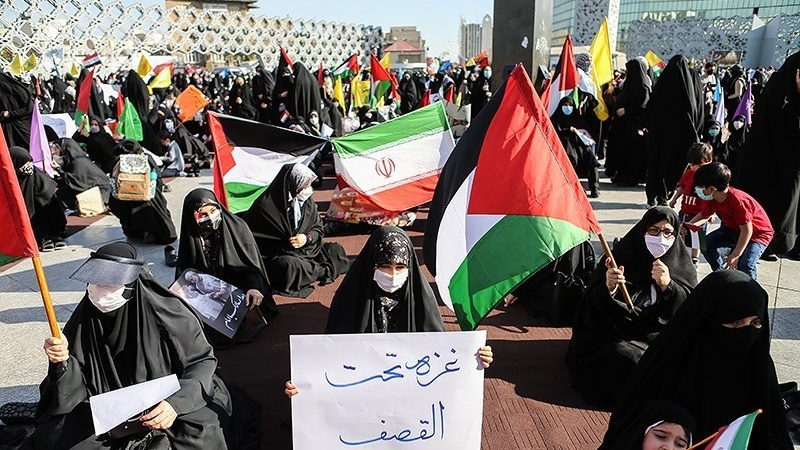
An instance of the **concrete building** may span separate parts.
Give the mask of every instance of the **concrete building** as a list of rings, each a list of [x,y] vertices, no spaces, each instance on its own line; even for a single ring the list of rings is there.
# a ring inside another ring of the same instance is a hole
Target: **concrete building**
[[[253,9],[258,8],[257,4],[257,0],[165,0],[165,5],[167,9],[179,6],[206,11],[225,12],[248,12]]]
[[[383,53],[390,52],[390,68],[395,69],[403,69],[426,68],[427,49],[425,41],[415,26],[403,26],[401,27],[390,27],[390,31],[384,34],[383,45]]]
[[[462,62],[481,53],[485,50],[491,62],[492,56],[492,45],[493,25],[491,16],[487,14],[482,19],[480,23],[468,23],[462,17],[460,29],[459,58]]]

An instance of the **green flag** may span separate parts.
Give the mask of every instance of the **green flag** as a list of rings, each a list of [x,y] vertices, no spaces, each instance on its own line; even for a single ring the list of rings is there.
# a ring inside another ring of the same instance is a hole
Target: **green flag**
[[[117,134],[123,135],[127,138],[139,141],[144,141],[141,121],[137,111],[128,98],[125,98],[124,107],[122,113],[119,118],[119,123],[116,129]]]

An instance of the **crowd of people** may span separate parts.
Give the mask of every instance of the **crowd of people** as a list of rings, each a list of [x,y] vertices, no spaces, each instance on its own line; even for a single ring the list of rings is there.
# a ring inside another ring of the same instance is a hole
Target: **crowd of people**
[[[695,67],[682,55],[673,56],[658,78],[644,58],[633,58],[602,91],[612,119],[601,122],[593,111],[599,100],[584,92],[562,98],[550,119],[576,172],[587,178],[589,196],[598,197],[600,160],[614,185],[646,185],[648,211],[598,264],[579,304],[566,361],[574,386],[592,404],[613,412],[601,449],[686,448],[740,416],[761,409],[749,448],[792,449],[781,390],[769,352],[768,295],[756,281],[758,259],[770,255],[798,256],[796,229],[800,183],[797,144],[800,139],[800,54],[794,54],[777,71],[733,66],[719,71],[712,62]],[[444,326],[435,295],[422,270],[409,236],[399,227],[377,226],[354,261],[350,261],[341,245],[327,241],[323,220],[312,195],[321,174],[300,163],[286,165],[246,212],[231,214],[211,190],[197,188],[184,198],[178,249],[166,247],[167,264],[175,267],[175,279],[188,269],[211,275],[246,292],[247,321],[231,339],[209,328],[177,295],[158,283],[130,243],[101,246],[71,277],[88,285],[85,294],[66,324],[62,337],[44,341],[50,368],[42,384],[32,448],[124,448],[141,442],[142,434],[94,436],[88,397],[176,373],[182,389],[139,417],[149,440],[176,449],[214,448],[251,449],[260,447],[259,410],[251,397],[217,377],[215,351],[254,340],[280,310],[274,296],[303,297],[344,275],[331,303],[325,333],[442,332]],[[179,238],[163,194],[168,187],[162,178],[188,176],[205,167],[213,148],[204,114],[179,122],[175,96],[192,84],[212,100],[206,109],[331,139],[388,120],[440,99],[471,105],[474,116],[491,100],[491,66],[453,67],[445,71],[393,74],[397,84],[381,98],[359,106],[350,90],[368,70],[337,81],[328,69],[312,73],[301,63],[282,62],[274,71],[258,66],[252,76],[189,69],[173,75],[171,88],[150,90],[136,70],[115,72],[105,79],[137,108],[144,136],[138,141],[116,133],[117,105],[105,97],[99,78],[93,88],[86,124],[73,137],[60,137],[47,128],[53,159],[53,177],[35,164],[29,151],[33,100],[38,99],[44,113],[74,113],[81,83],[88,73],[28,82],[0,73],[0,118],[34,233],[42,252],[65,248],[66,213],[86,209],[85,193],[96,189],[102,211],[107,204],[128,238],[167,245]],[[116,182],[123,164],[141,160],[152,192],[139,200],[122,199]],[[697,267],[701,253],[715,272],[698,282]],[[476,357],[486,368],[494,361],[491,346],[476,349]],[[586,73],[592,60],[585,53],[576,58],[579,69]],[[717,217],[721,226],[705,236],[709,220]],[[286,383],[287,396],[302,395],[290,381]],[[694,245],[698,235],[704,236],[705,247]]]

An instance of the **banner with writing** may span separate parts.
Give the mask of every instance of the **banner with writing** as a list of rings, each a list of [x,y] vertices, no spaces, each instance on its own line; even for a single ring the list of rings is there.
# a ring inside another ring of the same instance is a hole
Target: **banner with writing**
[[[298,450],[315,449],[441,449],[480,450],[483,403],[483,369],[477,357],[478,349],[485,344],[486,331],[468,332],[412,333],[290,336],[292,379],[300,393],[292,398],[293,448]]]

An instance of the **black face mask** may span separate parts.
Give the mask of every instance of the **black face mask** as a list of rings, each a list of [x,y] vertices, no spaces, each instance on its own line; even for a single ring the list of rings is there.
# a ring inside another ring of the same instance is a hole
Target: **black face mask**
[[[732,355],[745,355],[752,349],[761,334],[762,330],[752,326],[748,326],[737,328],[729,328],[722,325],[717,325],[711,332],[709,337],[708,344],[713,349],[721,354]]]
[[[209,234],[217,230],[221,224],[222,219],[221,212],[218,211],[210,216],[204,218],[197,222],[201,234]]]

